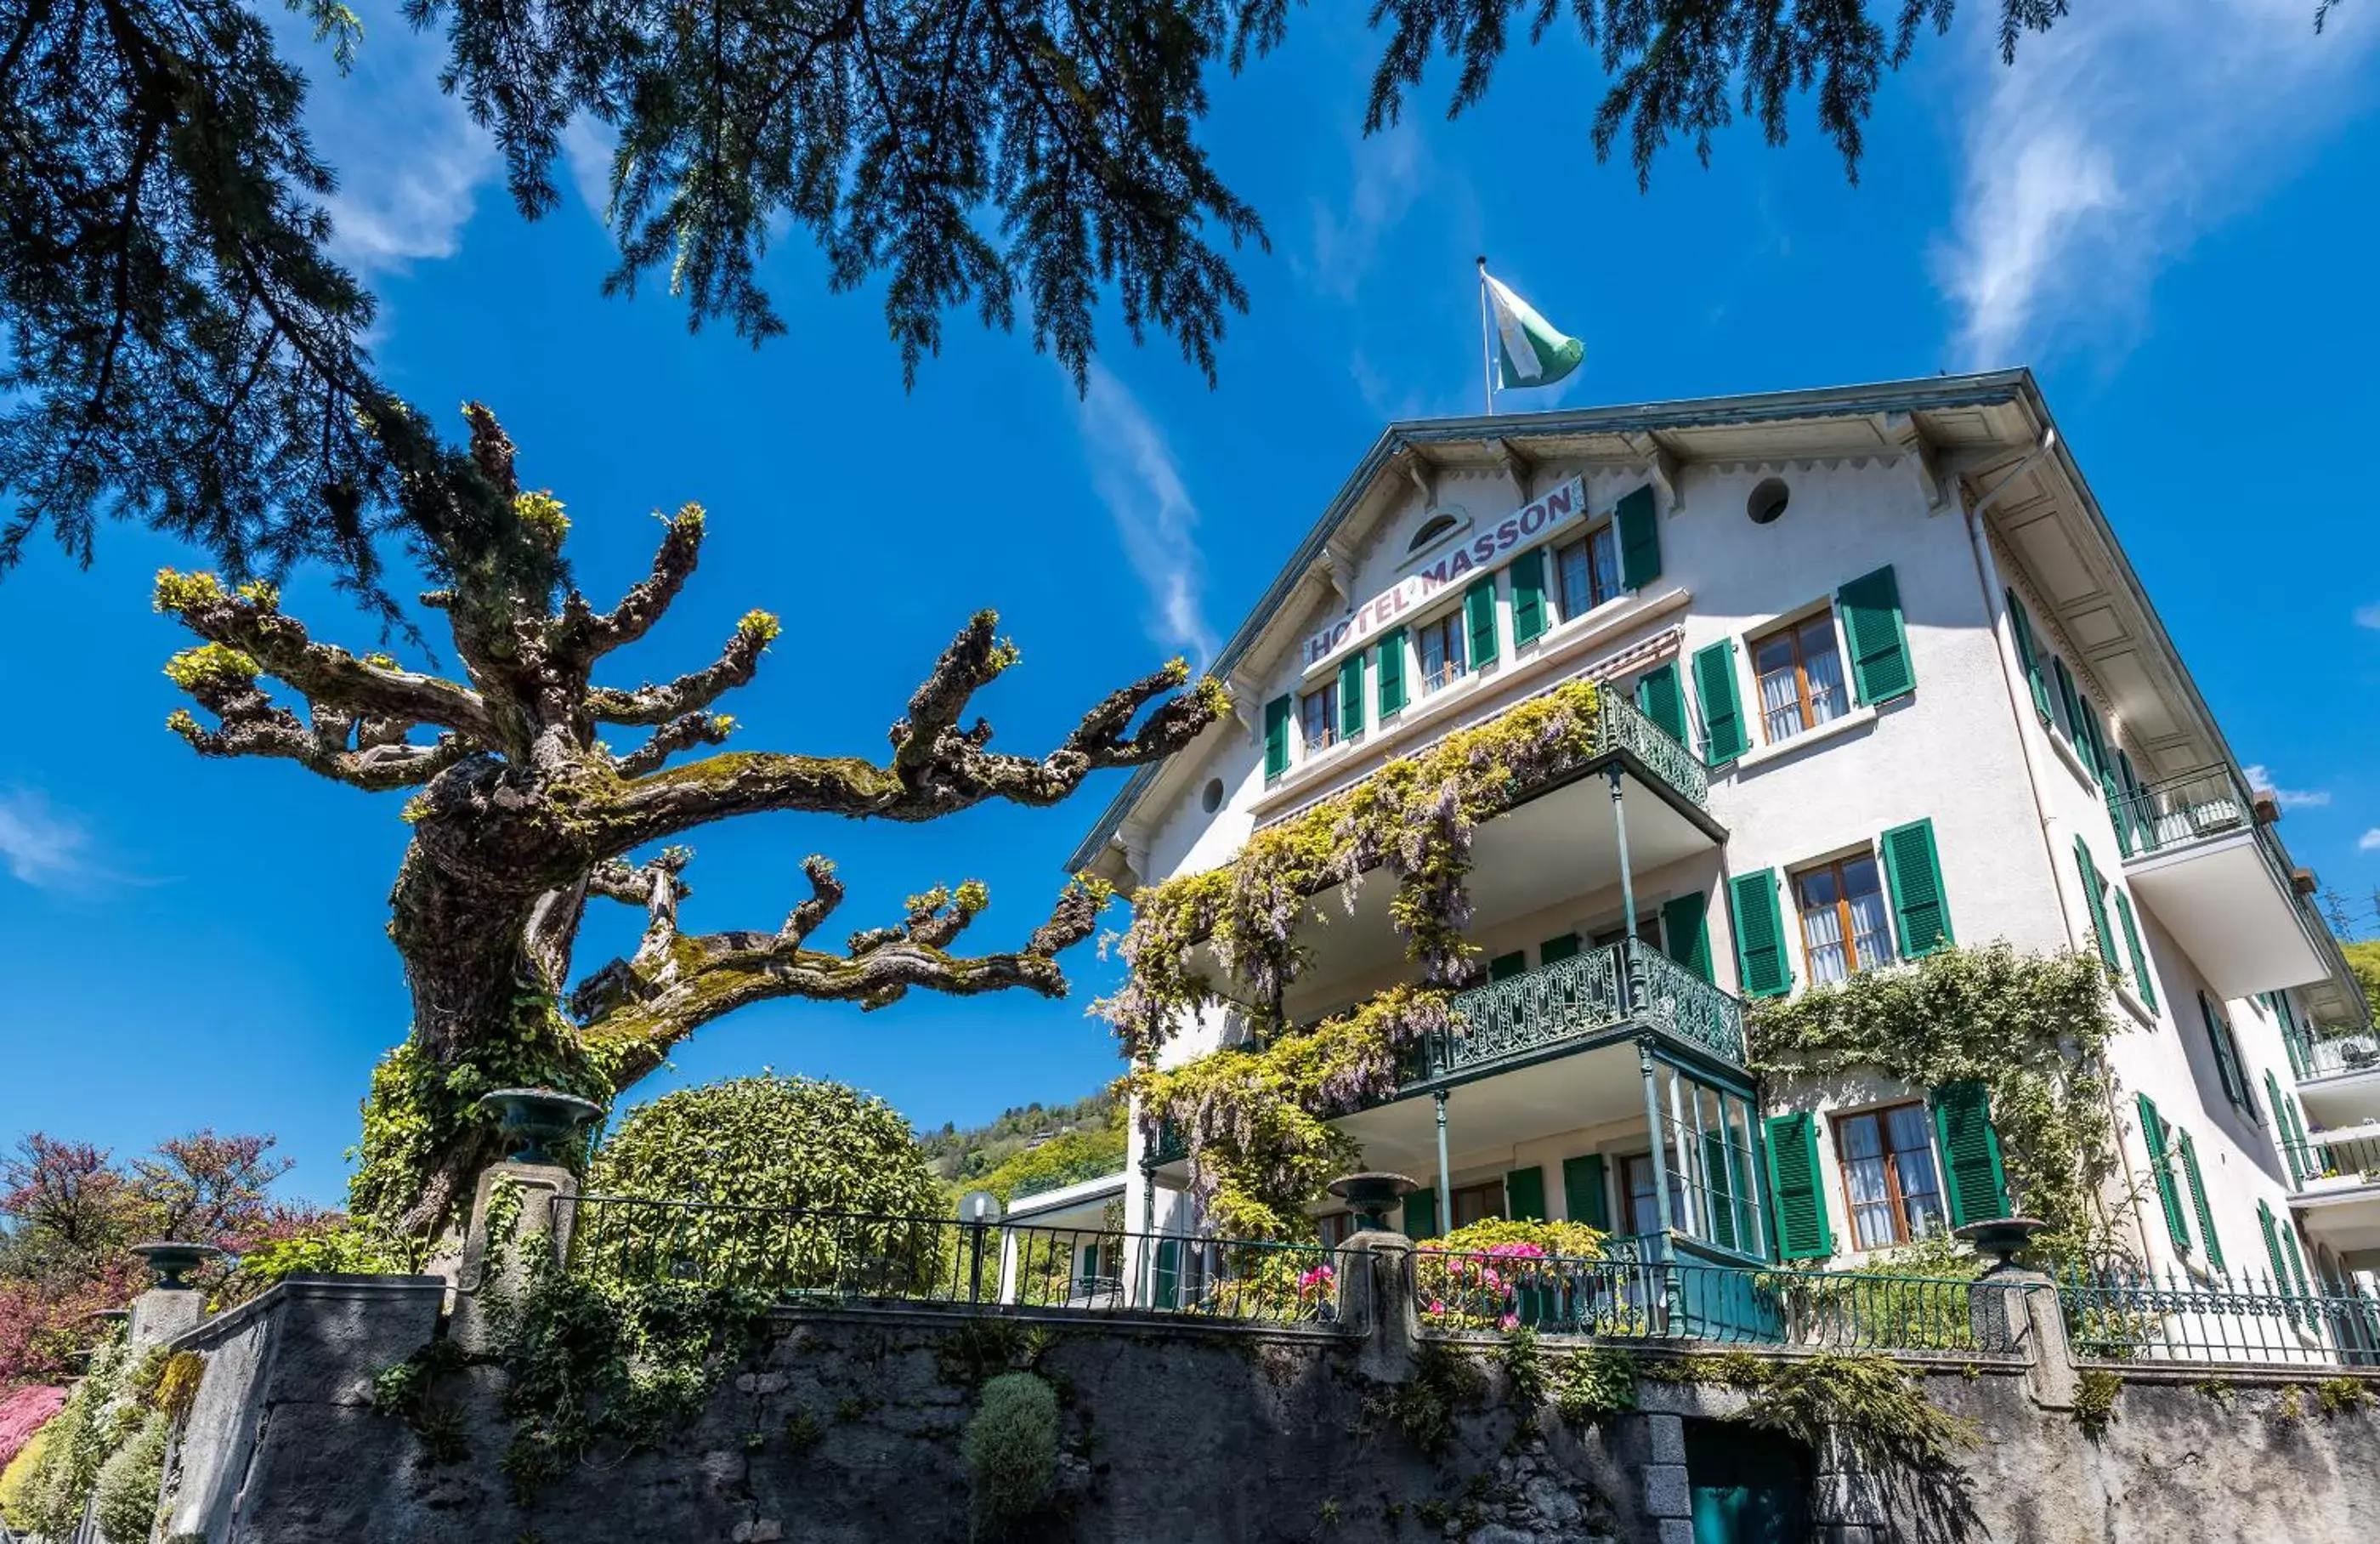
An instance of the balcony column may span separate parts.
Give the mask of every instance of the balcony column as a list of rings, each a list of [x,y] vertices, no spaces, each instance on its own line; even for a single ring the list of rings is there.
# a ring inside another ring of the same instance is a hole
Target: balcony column
[[[1669,1185],[1669,1170],[1662,1132],[1660,1103],[1657,1088],[1656,1064],[1651,1053],[1652,1036],[1641,1035],[1636,1041],[1644,1087],[1657,1218],[1658,1225],[1658,1263],[1647,1263],[1659,1272],[1666,1324],[1681,1324],[1683,1317],[1682,1283],[1677,1270],[1671,1238],[1675,1223]]]
[[[1616,760],[1607,771],[1614,820],[1618,863],[1623,905],[1621,966],[1617,985],[1620,995],[1619,1007],[1623,1016],[1633,1013],[1636,994],[1634,985],[1637,921],[1624,813],[1622,768]]]
[[[1450,1167],[1448,1150],[1447,1122],[1447,1094],[1442,1088],[1433,1094],[1435,1122],[1438,1179],[1435,1199],[1439,1237],[1442,1238],[1452,1231]]]

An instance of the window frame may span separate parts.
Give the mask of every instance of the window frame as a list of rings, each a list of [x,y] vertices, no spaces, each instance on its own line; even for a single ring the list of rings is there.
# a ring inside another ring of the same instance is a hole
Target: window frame
[[[1547,590],[1554,604],[1557,626],[1585,614],[1629,593],[1623,581],[1616,518],[1605,517],[1574,537],[1548,542],[1543,549],[1551,570]],[[1573,612],[1563,580],[1562,554],[1572,548],[1584,549],[1587,577],[1588,603]],[[1597,593],[1594,543],[1599,539],[1609,541],[1612,587],[1608,594]]]
[[[1455,686],[1473,673],[1469,658],[1467,619],[1463,605],[1458,603],[1433,616],[1408,626],[1414,650],[1415,676],[1418,689],[1411,694],[1411,701],[1424,700]],[[1441,641],[1441,667],[1435,678],[1428,667],[1425,638],[1437,634]],[[1460,666],[1451,663],[1459,657]]]
[[[1931,1108],[1924,1099],[1907,1099],[1865,1107],[1828,1112],[1827,1118],[1832,1138],[1838,1186],[1852,1249],[1863,1253],[1904,1246],[1932,1234],[1911,1234],[1898,1148],[1891,1146],[1889,1118],[1896,1111],[1915,1110],[1925,1135],[1924,1148],[1933,1170],[1935,1210],[1944,1234],[1950,1231],[1947,1175]],[[1864,1207],[1855,1200],[1850,1182],[1852,1160],[1845,1149],[1845,1135],[1852,1122],[1876,1120],[1879,1136],[1879,1158],[1884,1165],[1893,1238],[1874,1245],[1862,1241],[1860,1219]]]
[[[1448,1220],[1451,1230],[1469,1225],[1463,1218],[1464,1198],[1492,1198],[1492,1207],[1470,1221],[1475,1222],[1491,1218],[1503,1220],[1509,1211],[1509,1202],[1504,1179],[1500,1177],[1466,1185],[1451,1185],[1448,1198]]]
[[[1322,753],[1342,743],[1338,732],[1340,711],[1338,677],[1333,673],[1312,687],[1301,690],[1298,696],[1298,725],[1304,754],[1309,758]],[[1322,717],[1323,731],[1318,738],[1311,730],[1309,705],[1319,699],[1323,704]]]
[[[1607,1166],[1616,1172],[1619,1206],[1633,1230],[1637,1220],[1633,1209],[1638,1199],[1633,1181],[1640,1167],[1651,1176],[1654,1154],[1649,1147],[1645,1150],[1617,1155],[1617,1161]],[[1665,1153],[1662,1168],[1670,1183],[1672,1225],[1682,1231],[1685,1230],[1688,1206],[1686,1188],[1669,1154]],[[1623,1236],[1636,1236],[1658,1231],[1658,1190],[1648,1184],[1647,1200],[1653,1203],[1655,1210],[1650,1226]]]
[[[1892,900],[1882,857],[1873,847],[1863,847],[1784,869],[1797,932],[1803,944],[1803,979],[1813,986],[1821,984],[1806,924],[1807,906],[1803,904],[1802,883],[1805,877],[1821,872],[1831,873],[1837,889],[1836,909],[1847,962],[1843,980],[1867,970],[1884,968],[1901,963]],[[1851,907],[1851,894],[1844,872],[1847,866],[1865,860],[1876,876],[1876,894],[1883,908],[1885,955],[1872,964],[1861,961],[1857,936]]]
[[[1854,708],[1846,649],[1837,606],[1831,599],[1742,636],[1745,663],[1754,680],[1749,710],[1759,718],[1765,746],[1781,746],[1849,716]],[[1763,685],[1766,675],[1759,665],[1762,646],[1782,637],[1792,650],[1799,727],[1783,736],[1771,734]],[[1811,718],[1813,699],[1807,662],[1802,649],[1802,635],[1815,622],[1825,626],[1837,663],[1840,709],[1822,722]]]

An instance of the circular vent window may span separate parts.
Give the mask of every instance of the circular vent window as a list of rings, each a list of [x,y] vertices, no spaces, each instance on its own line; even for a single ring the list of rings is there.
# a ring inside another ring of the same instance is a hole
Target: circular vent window
[[[1747,515],[1754,523],[1763,525],[1774,522],[1785,512],[1789,502],[1789,490],[1782,479],[1769,478],[1755,485],[1747,501]]]
[[[1210,778],[1202,790],[1200,800],[1203,811],[1210,814],[1216,812],[1220,807],[1224,798],[1224,785],[1220,778]]]

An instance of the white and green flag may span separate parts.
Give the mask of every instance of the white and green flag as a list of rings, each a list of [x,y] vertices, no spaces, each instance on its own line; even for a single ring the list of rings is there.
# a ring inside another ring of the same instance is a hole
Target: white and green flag
[[[1560,381],[1577,368],[1584,357],[1584,342],[1557,331],[1512,290],[1485,273],[1483,262],[1482,272],[1499,357],[1499,384],[1505,389],[1546,386]]]

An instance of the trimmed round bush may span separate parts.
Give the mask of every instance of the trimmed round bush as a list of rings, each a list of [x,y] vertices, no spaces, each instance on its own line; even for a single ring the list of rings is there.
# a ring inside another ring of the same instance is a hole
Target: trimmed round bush
[[[129,1441],[109,1456],[99,1471],[93,1493],[93,1514],[106,1538],[114,1540],[143,1540],[152,1533],[159,1505],[168,1439],[168,1422],[162,1414],[151,1414]]]
[[[990,1380],[983,1387],[978,1410],[962,1435],[961,1453],[970,1480],[971,1536],[978,1539],[999,1539],[1048,1501],[1055,1479],[1060,1424],[1056,1396],[1048,1382],[1029,1372],[1011,1372]]]
[[[632,1275],[695,1275],[714,1283],[783,1288],[852,1286],[854,1270],[877,1272],[886,1290],[910,1290],[938,1270],[952,1210],[908,1123],[886,1102],[835,1082],[762,1075],[673,1092],[628,1112],[598,1150],[586,1182],[591,1197],[711,1204],[691,1208],[589,1205],[581,1210],[581,1255]]]

